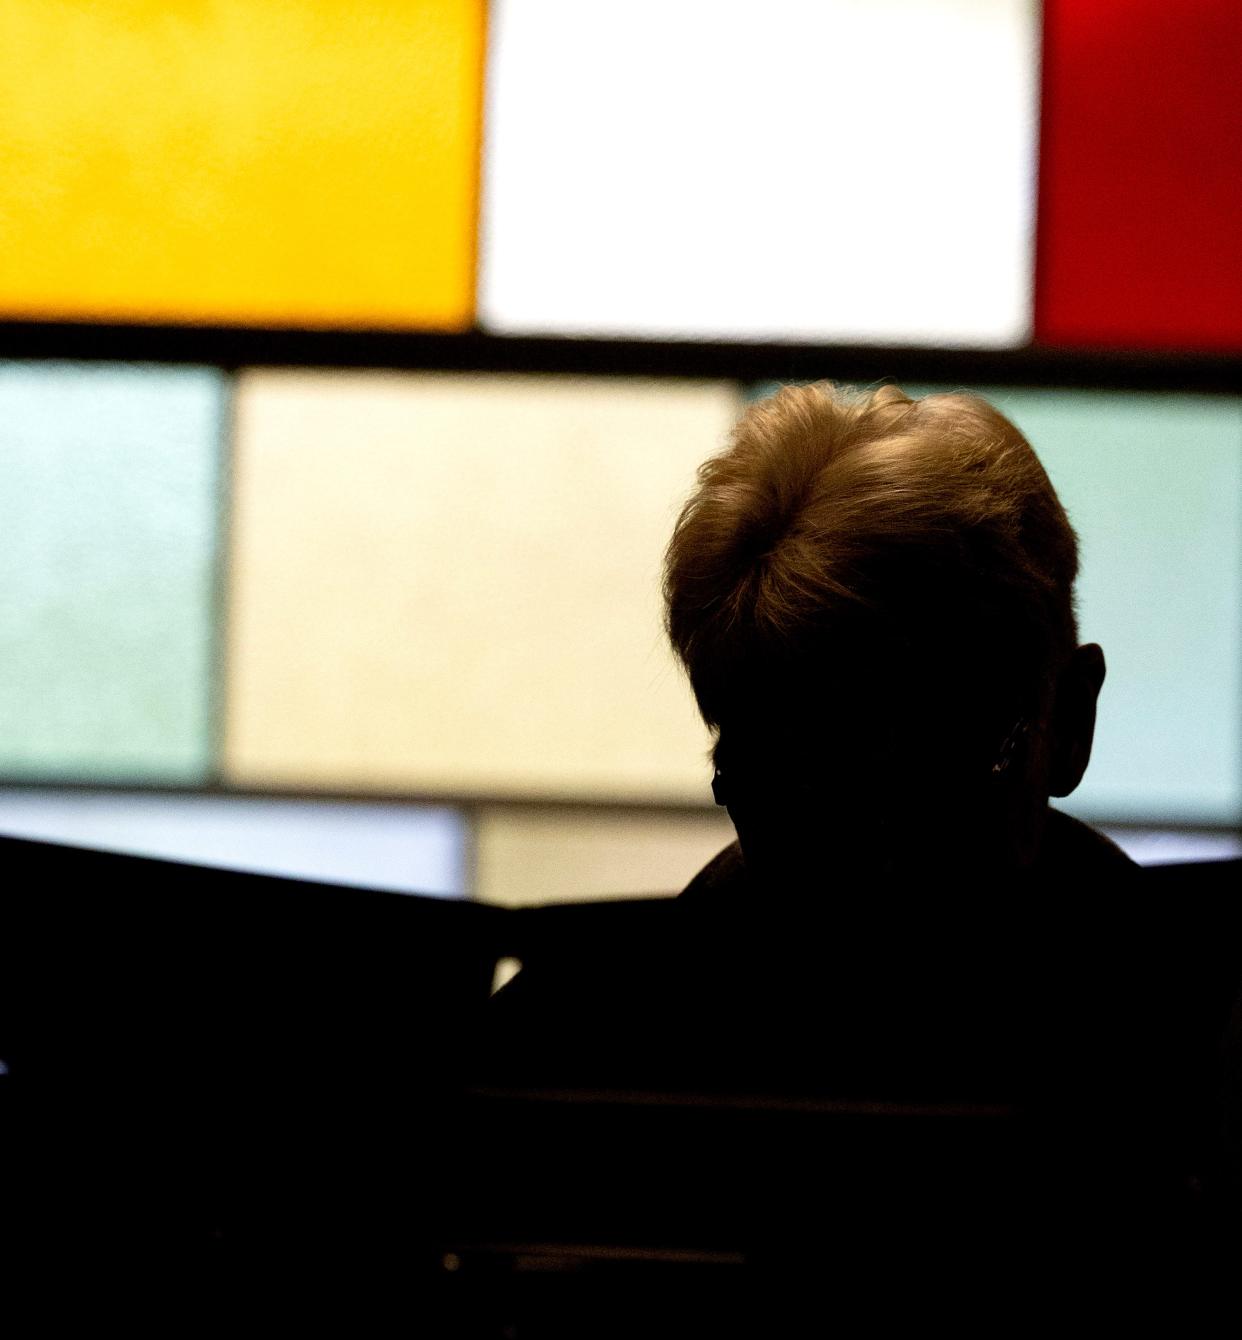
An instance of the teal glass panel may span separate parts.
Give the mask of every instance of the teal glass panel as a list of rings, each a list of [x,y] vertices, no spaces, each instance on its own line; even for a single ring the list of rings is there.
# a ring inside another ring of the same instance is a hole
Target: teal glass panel
[[[1242,399],[1182,394],[973,387],[1015,422],[1035,447],[1079,535],[1081,571],[1078,586],[1081,641],[1101,644],[1108,665],[1090,769],[1076,793],[1053,803],[1088,820],[1149,823],[1242,824]],[[902,384],[912,397],[959,388]],[[776,382],[749,387],[751,400],[774,392]]]
[[[221,437],[225,389],[223,373],[197,368],[11,363],[0,366],[0,703],[0,775],[13,779],[170,782],[204,781],[211,767],[213,654]]]
[[[1242,823],[1242,399],[1162,393],[1004,390],[984,393],[1033,443],[1080,539],[1079,640],[1102,645],[1109,670],[1100,699],[1092,762],[1080,789],[1057,805],[1084,818]]]

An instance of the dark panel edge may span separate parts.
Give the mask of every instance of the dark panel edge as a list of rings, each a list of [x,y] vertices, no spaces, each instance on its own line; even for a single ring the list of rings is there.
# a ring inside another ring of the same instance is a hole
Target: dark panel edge
[[[740,381],[833,379],[862,382],[893,378],[970,385],[1019,385],[1237,393],[1242,387],[1242,354],[1025,347],[995,350],[878,346],[504,336],[475,331],[459,334],[389,331],[258,329],[213,326],[0,322],[0,358],[204,364],[230,370],[251,366],[276,366],[504,373],[541,373],[719,379]]]

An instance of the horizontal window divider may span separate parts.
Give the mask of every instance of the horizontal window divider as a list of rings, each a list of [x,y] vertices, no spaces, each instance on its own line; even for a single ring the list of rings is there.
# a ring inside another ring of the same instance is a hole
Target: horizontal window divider
[[[512,793],[399,791],[301,788],[290,786],[234,786],[218,781],[200,785],[43,779],[0,776],[0,791],[19,790],[29,792],[113,795],[163,795],[187,799],[204,798],[311,801],[338,804],[386,804],[463,809],[505,809],[535,812],[625,813],[638,817],[664,815],[715,820],[722,815],[705,783],[706,798],[702,803],[674,798],[593,797]],[[1159,816],[1114,818],[1102,813],[1079,817],[1093,827],[1130,832],[1159,832],[1242,836],[1242,815],[1237,822],[1173,819]]]
[[[537,373],[747,381],[832,379],[867,382],[886,379],[949,383],[1237,394],[1242,388],[1242,352],[1123,350],[1031,346],[1005,349],[686,340],[497,335],[476,329],[460,333],[383,330],[321,330],[163,324],[0,321],[0,359],[208,364],[233,371],[252,366],[497,373]]]
[[[634,815],[680,815],[715,820],[721,815],[705,779],[703,802],[657,797],[646,799],[510,793],[397,791],[303,788],[292,786],[236,786],[214,781],[197,786],[178,783],[44,779],[0,776],[0,791],[18,790],[35,793],[75,793],[103,795],[165,796],[193,799],[197,798],[311,801],[338,804],[381,805],[387,804],[465,809],[483,808],[559,812],[569,809],[590,813],[630,813]]]

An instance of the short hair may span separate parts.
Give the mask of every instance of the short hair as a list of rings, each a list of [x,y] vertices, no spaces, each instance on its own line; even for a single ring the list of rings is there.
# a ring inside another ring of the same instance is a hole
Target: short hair
[[[822,383],[785,388],[745,410],[727,449],[699,467],[697,489],[682,509],[664,558],[665,627],[708,726],[756,706],[756,699],[824,688],[826,670],[863,665],[869,677],[904,664],[935,665],[963,703],[1042,693],[1077,643],[1077,537],[1041,463],[1019,430],[981,397],[963,393],[911,398],[893,384],[868,391]]]

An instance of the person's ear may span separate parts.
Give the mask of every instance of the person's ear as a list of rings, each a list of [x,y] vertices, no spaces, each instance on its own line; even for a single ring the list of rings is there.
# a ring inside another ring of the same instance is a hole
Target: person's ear
[[[1051,757],[1048,784],[1050,796],[1063,797],[1072,793],[1080,783],[1090,760],[1095,728],[1098,696],[1106,675],[1106,665],[1102,647],[1092,643],[1077,647],[1058,678],[1051,720]]]

